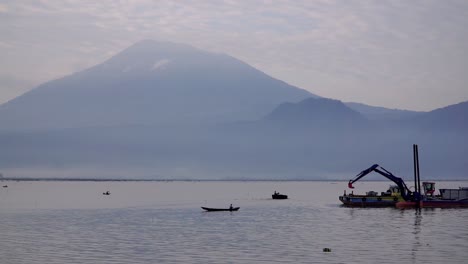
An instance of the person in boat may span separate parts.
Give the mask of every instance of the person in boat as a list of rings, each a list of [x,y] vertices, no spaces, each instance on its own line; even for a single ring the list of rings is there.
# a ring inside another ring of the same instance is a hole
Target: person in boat
[[[229,209],[232,210],[233,208],[232,204],[231,203]]]

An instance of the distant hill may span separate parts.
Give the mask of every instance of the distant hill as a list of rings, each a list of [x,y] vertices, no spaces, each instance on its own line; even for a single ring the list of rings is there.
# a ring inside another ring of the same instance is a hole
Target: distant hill
[[[434,110],[417,116],[410,120],[413,126],[415,126],[423,130],[428,130],[433,132],[440,131],[455,131],[460,132],[464,131],[468,134],[468,101],[456,104]]]
[[[382,107],[366,105],[366,104],[350,102],[346,102],[345,105],[356,111],[360,113],[370,120],[384,120],[389,121],[409,119],[424,113],[424,112],[405,110],[395,109],[391,109]]]
[[[338,100],[323,98],[308,98],[296,103],[283,103],[273,110],[265,119],[276,120],[308,122],[312,122],[316,120],[325,120],[331,122],[356,121],[360,122],[365,119],[361,114],[353,110]]]
[[[174,124],[208,122],[225,122],[256,119],[266,114],[279,104],[285,102],[295,102],[315,95],[271,77],[256,69],[228,55],[206,52],[187,45],[146,40],[135,44],[104,62],[88,69],[41,85],[31,91],[0,106],[0,121],[2,130],[42,129],[139,124]]]
[[[364,116],[350,108],[338,100],[323,98],[308,98],[296,103],[283,103],[276,108],[268,115],[263,119],[272,122],[280,123],[284,126],[297,127],[297,126],[306,127],[311,127],[316,129],[325,130],[346,129],[357,128],[368,125],[368,121]]]

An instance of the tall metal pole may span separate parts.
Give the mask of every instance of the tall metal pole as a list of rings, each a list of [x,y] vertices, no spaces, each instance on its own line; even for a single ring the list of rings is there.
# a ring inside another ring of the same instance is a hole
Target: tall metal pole
[[[418,190],[417,189],[417,167],[416,162],[417,164],[416,157],[416,148],[417,148],[415,144],[413,144],[413,160],[414,176],[414,182],[415,194]]]
[[[417,181],[418,191],[419,195],[421,195],[421,192],[420,177],[419,160],[418,147],[416,144],[416,154],[417,170],[417,175],[418,183]]]

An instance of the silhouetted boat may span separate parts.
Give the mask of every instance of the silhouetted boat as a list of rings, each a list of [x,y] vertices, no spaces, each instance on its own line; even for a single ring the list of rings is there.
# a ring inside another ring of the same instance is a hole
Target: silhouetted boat
[[[207,211],[238,211],[240,207],[226,208],[214,208],[200,207],[203,209]]]
[[[283,194],[281,194],[275,191],[273,195],[272,194],[272,199],[288,199],[288,196]]]
[[[110,192],[108,191],[104,192],[103,191],[103,195],[110,195]]]

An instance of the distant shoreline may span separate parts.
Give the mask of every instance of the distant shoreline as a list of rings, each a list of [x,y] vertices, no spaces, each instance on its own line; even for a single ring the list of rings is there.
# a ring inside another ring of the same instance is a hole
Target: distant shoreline
[[[326,182],[347,181],[347,180],[318,180],[310,179],[139,179],[117,178],[108,178],[110,179],[102,178],[2,178],[1,181],[59,181],[82,182],[237,182],[241,181],[258,182],[279,182],[308,181],[322,181]]]
[[[340,179],[139,179],[117,178],[108,178],[110,179],[102,178],[10,178],[4,177],[6,178],[0,178],[0,181],[19,181],[23,182],[34,181],[71,182],[348,182],[348,180]],[[431,179],[425,181],[435,181],[433,182],[442,181],[448,181],[455,182],[468,181],[468,179]],[[384,180],[366,180],[366,182],[384,182],[389,180],[382,179]]]

